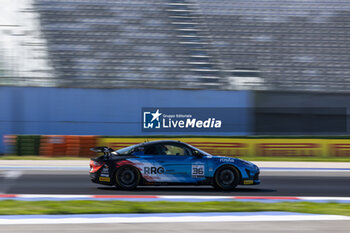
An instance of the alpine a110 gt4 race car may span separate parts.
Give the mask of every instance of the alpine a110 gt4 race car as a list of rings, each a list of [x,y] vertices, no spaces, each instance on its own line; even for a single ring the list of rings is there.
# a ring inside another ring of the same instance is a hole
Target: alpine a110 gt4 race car
[[[224,190],[229,190],[233,189],[238,185],[255,185],[260,183],[259,176],[259,168],[253,163],[232,157],[214,156],[190,145],[179,141],[165,140],[154,141],[133,145],[116,151],[107,147],[95,147],[90,149],[96,152],[103,152],[104,154],[96,158],[92,158],[90,162],[90,175],[91,181],[97,183],[105,185],[115,185],[119,188],[127,190],[135,189],[139,185],[211,185]]]

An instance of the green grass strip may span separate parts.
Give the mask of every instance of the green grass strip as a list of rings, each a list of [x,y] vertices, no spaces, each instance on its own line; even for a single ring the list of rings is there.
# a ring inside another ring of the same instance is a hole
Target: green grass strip
[[[350,216],[350,204],[334,203],[291,202],[266,203],[252,202],[227,201],[219,202],[168,202],[164,201],[148,202],[109,201],[28,201],[2,200],[0,203],[0,215],[30,215],[47,214],[51,215],[64,214],[96,214],[129,213],[168,213],[191,212],[246,212],[269,211],[282,211],[308,213],[326,214],[345,215]]]

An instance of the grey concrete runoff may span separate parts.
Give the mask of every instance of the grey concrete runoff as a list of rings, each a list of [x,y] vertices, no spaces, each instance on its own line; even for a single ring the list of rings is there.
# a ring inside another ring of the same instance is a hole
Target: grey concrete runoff
[[[24,233],[48,233],[46,232],[55,233],[67,232],[74,233],[93,233],[97,232],[112,233],[118,232],[139,233],[161,233],[165,232],[176,233],[174,232],[189,233],[236,232],[245,233],[257,232],[268,233],[278,232],[289,233],[297,233],[301,232],[306,233],[326,233],[333,232],[342,233],[349,232],[350,226],[350,220],[334,220],[332,221],[292,221],[258,222],[216,222],[207,223],[203,222],[199,223],[132,223],[106,224],[59,224],[47,225],[43,224],[37,225],[4,225],[0,226],[0,232],[13,233],[23,232]]]

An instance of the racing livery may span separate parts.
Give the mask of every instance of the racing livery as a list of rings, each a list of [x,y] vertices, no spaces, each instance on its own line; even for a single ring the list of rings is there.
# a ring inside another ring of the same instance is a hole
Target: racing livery
[[[134,189],[139,185],[176,185],[180,184],[197,185],[211,185],[224,190],[229,190],[233,189],[238,185],[254,185],[260,183],[259,176],[259,168],[253,163],[232,157],[214,156],[190,145],[179,141],[165,140],[147,142],[131,146],[116,151],[107,147],[96,147],[90,149],[96,152],[104,152],[104,155],[91,159],[90,164],[90,177],[92,182],[107,185],[115,185],[119,188],[129,190]]]

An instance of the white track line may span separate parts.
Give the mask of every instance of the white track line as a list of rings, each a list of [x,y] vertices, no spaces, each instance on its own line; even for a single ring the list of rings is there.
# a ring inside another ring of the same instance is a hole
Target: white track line
[[[228,214],[229,215],[214,216],[204,216],[200,214],[196,216],[165,216],[154,216],[128,217],[106,217],[100,218],[82,217],[66,216],[53,218],[51,217],[27,218],[25,217],[17,219],[10,218],[0,218],[0,225],[32,224],[85,224],[108,223],[162,223],[166,222],[170,223],[185,222],[248,222],[283,221],[308,221],[331,220],[350,220],[350,217],[335,215],[306,214],[294,215],[277,215],[261,214],[257,213],[256,215],[243,216]]]
[[[315,201],[350,201],[350,197],[298,197],[298,199],[302,200]]]
[[[93,195],[68,195],[64,194],[60,195],[42,194],[17,194],[16,197],[21,198],[36,198],[40,199],[45,198],[52,198],[69,199],[75,199],[84,198],[93,198]]]
[[[204,199],[230,199],[234,197],[230,196],[184,196],[168,195],[159,195],[158,198],[165,199],[199,199],[197,200]]]
[[[5,172],[4,177],[4,178],[9,179],[16,179],[22,175],[23,173],[23,171],[13,170],[15,171],[9,171]]]

